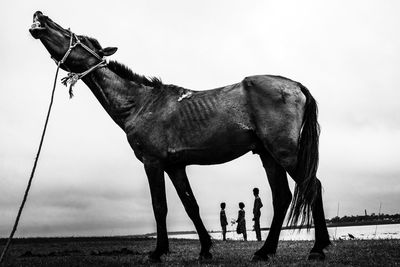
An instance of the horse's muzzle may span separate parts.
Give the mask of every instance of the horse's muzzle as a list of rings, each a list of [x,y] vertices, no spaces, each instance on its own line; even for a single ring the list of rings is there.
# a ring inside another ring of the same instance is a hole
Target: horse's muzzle
[[[47,29],[44,27],[44,23],[41,21],[44,16],[43,16],[42,12],[38,11],[34,13],[33,18],[33,22],[30,29],[29,30],[32,36],[36,39],[40,38],[40,33]]]

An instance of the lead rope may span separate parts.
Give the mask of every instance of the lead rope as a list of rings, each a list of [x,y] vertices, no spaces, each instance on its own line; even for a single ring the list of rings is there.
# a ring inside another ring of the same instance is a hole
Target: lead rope
[[[28,183],[27,187],[25,191],[24,196],[17,215],[15,222],[9,237],[0,257],[0,263],[2,263],[5,258],[7,252],[13,238],[15,232],[16,232],[20,217],[26,201],[32,182],[35,172],[37,164],[40,154],[45,135],[53,103],[58,73],[63,60],[58,63],[58,64],[55,76],[51,98],[47,114],[45,123],[40,142],[36,157],[34,163],[33,167]]]
[[[94,70],[101,67],[106,66],[106,60],[100,56],[91,49],[81,42],[77,36],[72,32],[68,29],[71,33],[70,38],[69,48],[64,55],[61,61],[56,61],[53,57],[57,64],[57,68],[55,76],[51,98],[45,123],[36,157],[34,163],[33,167],[24,196],[17,215],[14,225],[9,237],[0,257],[0,263],[2,263],[4,259],[10,245],[13,237],[17,229],[20,217],[28,195],[35,172],[37,164],[40,154],[46,131],[53,103],[56,85],[58,74],[60,67],[68,57],[72,50],[74,48],[78,45],[80,45],[86,50],[101,61],[97,64],[86,71],[82,73],[69,73],[68,76],[62,79],[62,83],[66,85],[69,83],[70,85],[70,96],[72,96],[72,88],[78,80],[82,78]],[[73,43],[74,37],[77,41],[74,45]]]

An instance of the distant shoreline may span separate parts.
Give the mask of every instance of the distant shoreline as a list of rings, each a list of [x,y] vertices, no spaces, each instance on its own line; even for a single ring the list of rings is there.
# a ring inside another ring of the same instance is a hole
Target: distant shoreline
[[[328,229],[329,228],[340,227],[359,226],[378,225],[383,225],[400,224],[400,221],[389,221],[383,220],[381,221],[370,221],[354,222],[332,223],[327,224]],[[169,235],[181,235],[192,234],[196,234],[196,231],[175,231],[173,232],[168,232]],[[281,230],[301,229],[297,226],[283,226]],[[223,231],[219,230],[215,230],[211,231],[208,232],[212,233],[220,233]],[[271,229],[268,227],[263,227],[265,228],[261,228],[261,231],[268,231]],[[157,234],[155,233],[148,233],[150,234],[146,234],[146,236],[153,236]],[[229,230],[226,232],[235,232],[235,230]],[[314,229],[314,226],[310,227]]]
[[[400,224],[400,221],[364,221],[362,222],[355,222],[339,223],[335,223],[327,224],[327,227],[337,227],[354,226],[373,225],[383,225],[388,224],[386,225],[395,224]]]
[[[400,224],[400,221],[393,221],[384,220],[380,221],[368,221],[354,222],[332,223],[327,224],[328,229],[329,228],[339,227],[358,226],[378,225],[382,225]],[[195,231],[171,231],[173,232],[168,232],[169,235],[182,235],[193,234],[197,234],[197,232]],[[301,229],[297,226],[283,226],[281,230]],[[220,233],[223,231],[219,230],[212,230],[214,231],[209,231],[209,233]],[[261,228],[261,231],[268,231],[271,229],[268,227],[263,227],[265,228]],[[146,236],[151,237],[156,235],[156,233],[150,233],[145,235]],[[229,230],[226,232],[235,232],[235,230]],[[314,229],[314,226],[310,227]]]
[[[327,227],[329,228],[338,227],[359,226],[378,225],[385,225],[396,224],[400,224],[400,221],[360,221],[358,222],[351,222],[331,223],[327,223]],[[289,226],[287,227],[282,227],[283,230],[289,229],[298,229],[301,227],[293,226]],[[271,228],[263,228],[260,230],[268,230]],[[310,227],[313,228],[314,228],[314,226]]]

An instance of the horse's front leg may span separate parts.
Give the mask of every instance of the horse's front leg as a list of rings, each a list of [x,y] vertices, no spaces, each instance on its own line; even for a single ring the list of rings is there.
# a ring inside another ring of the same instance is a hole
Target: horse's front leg
[[[167,231],[166,224],[167,206],[164,175],[164,171],[162,167],[158,162],[152,161],[144,161],[145,170],[148,178],[152,200],[152,204],[157,226],[157,243],[156,248],[150,255],[150,259],[154,261],[161,261],[160,257],[164,254],[169,252],[169,247]]]
[[[212,254],[209,251],[212,244],[211,239],[200,217],[199,208],[189,183],[184,166],[176,166],[172,167],[166,168],[166,172],[167,172],[181,200],[188,215],[193,222],[198,233],[201,244],[200,259],[208,259],[212,258]]]

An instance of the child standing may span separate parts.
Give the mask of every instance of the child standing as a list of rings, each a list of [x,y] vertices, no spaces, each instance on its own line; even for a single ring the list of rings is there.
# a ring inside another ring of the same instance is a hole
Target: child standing
[[[240,210],[239,210],[238,214],[238,218],[236,222],[237,222],[237,230],[236,230],[238,234],[243,234],[243,237],[246,242],[247,240],[246,224],[245,217],[245,213],[244,208],[245,206],[243,202],[240,202],[239,205]]]
[[[263,205],[259,196],[259,190],[258,188],[254,188],[253,191],[254,197],[255,197],[253,209],[253,213],[254,229],[256,233],[257,240],[260,241],[261,241],[261,237],[260,220],[261,213],[260,209],[264,206]]]
[[[220,222],[222,229],[223,242],[224,241],[226,241],[226,227],[228,224],[225,212],[225,208],[226,206],[225,202],[222,202],[220,205],[221,209],[220,214]]]

